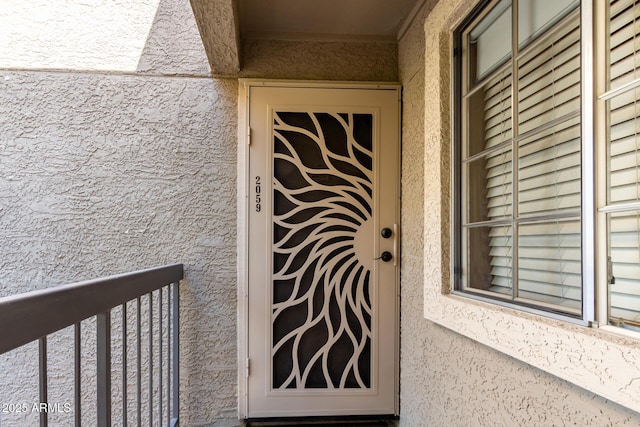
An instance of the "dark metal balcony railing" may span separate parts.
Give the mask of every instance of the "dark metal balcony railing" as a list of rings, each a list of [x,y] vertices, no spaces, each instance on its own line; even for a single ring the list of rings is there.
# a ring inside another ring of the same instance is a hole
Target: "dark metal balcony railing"
[[[80,322],[96,315],[96,358],[97,384],[95,409],[97,420],[90,425],[111,426],[112,410],[119,410],[112,407],[112,341],[121,338],[122,352],[122,417],[124,425],[128,425],[127,407],[132,393],[135,401],[137,426],[142,424],[143,380],[148,384],[148,394],[144,406],[149,410],[145,417],[150,425],[177,426],[179,410],[179,283],[183,276],[183,264],[176,264],[77,283],[0,298],[0,355],[34,341],[39,340],[39,404],[48,404],[47,359],[47,335],[68,327],[74,326],[74,415],[76,427],[81,425],[81,333]],[[127,336],[132,333],[127,328],[127,304],[135,300],[136,314],[136,392],[129,393],[127,370],[128,358]],[[111,336],[111,310],[119,305],[122,312],[122,337]],[[142,358],[142,327],[148,339],[148,361]],[[42,410],[39,414],[41,427],[46,427],[48,423],[48,413]],[[157,325],[154,325],[154,299],[158,306]],[[147,295],[148,307],[142,307],[142,298]],[[148,373],[148,378],[142,378],[143,364]],[[142,319],[142,313],[145,309],[148,313],[148,320]],[[166,322],[163,326],[163,316]]]

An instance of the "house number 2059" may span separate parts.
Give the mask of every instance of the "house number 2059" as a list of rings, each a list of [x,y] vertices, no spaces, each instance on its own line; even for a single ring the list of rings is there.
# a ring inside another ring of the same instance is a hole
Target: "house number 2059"
[[[261,209],[261,177],[256,175],[255,180],[255,211],[260,213]]]

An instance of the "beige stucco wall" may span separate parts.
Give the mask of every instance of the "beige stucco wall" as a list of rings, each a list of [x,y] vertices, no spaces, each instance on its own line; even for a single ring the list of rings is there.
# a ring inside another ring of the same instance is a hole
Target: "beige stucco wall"
[[[242,46],[242,70],[239,76],[248,78],[255,77],[300,80],[380,81],[397,81],[397,45],[392,42],[349,42],[327,41],[274,40],[257,39],[245,41]]]
[[[426,320],[424,311],[425,281],[441,286],[447,283],[447,272],[436,266],[448,266],[448,172],[449,132],[447,123],[449,99],[449,67],[447,62],[439,69],[438,64],[426,59],[448,54],[449,25],[475,2],[467,0],[442,0],[432,12],[434,1],[427,1],[422,13],[399,43],[399,75],[404,88],[403,131],[403,222],[401,385],[401,426],[477,426],[552,425],[640,425],[640,415],[616,404]]]
[[[0,54],[0,292],[2,296],[33,289],[176,262],[184,263],[186,276],[181,293],[182,324],[181,329],[181,425],[237,426],[236,357],[236,184],[237,80],[212,78],[188,0],[147,0],[138,2],[96,2],[95,9],[107,8],[114,13],[93,15],[86,1],[68,2],[53,9],[64,17],[54,21],[41,2],[15,2],[14,11],[2,9],[2,32],[13,34],[10,47],[4,38],[2,53],[11,48],[15,56]],[[31,345],[0,357],[0,403],[37,403],[37,346]],[[70,330],[54,335],[49,344],[50,402],[73,403],[71,342],[62,339]],[[86,358],[83,379],[83,425],[95,425],[90,398],[95,392],[94,368]],[[37,425],[37,413],[25,417],[15,414],[0,414],[1,426]],[[96,331],[90,320],[83,325],[84,348],[90,355]],[[112,26],[120,28],[124,19],[130,26],[109,36],[111,45],[101,46],[98,35]],[[46,38],[29,34],[16,25],[50,25]],[[62,414],[52,414],[53,425],[70,425],[70,419]],[[73,27],[76,22],[91,18],[93,26]],[[121,344],[114,339],[113,357],[118,360]],[[119,329],[119,313],[113,313],[114,336]],[[73,44],[81,31],[86,45]],[[119,394],[119,381],[114,381],[114,395]],[[114,423],[119,423],[119,409],[114,411]],[[108,60],[116,45],[118,56]],[[130,405],[130,423],[134,422],[134,411]],[[135,387],[134,377],[129,377],[130,387]]]
[[[150,0],[142,2],[114,2],[140,18],[133,21],[144,37],[134,51],[120,50],[117,62],[108,60],[99,43],[83,50],[71,44],[58,44],[50,31],[46,39],[30,39],[16,29],[14,47],[37,46],[14,57],[0,55],[0,233],[0,295],[171,262],[185,262],[186,278],[182,290],[182,425],[237,426],[236,315],[236,170],[237,82],[233,79],[212,79],[188,0]],[[404,86],[403,153],[403,220],[401,426],[544,425],[639,425],[639,415],[423,319],[424,257],[446,258],[438,246],[424,245],[423,235],[443,236],[438,218],[424,202],[425,189],[434,183],[425,176],[425,159],[439,143],[446,153],[447,141],[426,137],[433,117],[425,117],[425,100],[437,96],[449,70],[435,70],[425,63],[425,52],[439,47],[425,42],[425,21],[433,1],[429,1],[397,47],[385,43],[354,44],[252,41],[245,44],[245,77],[345,80],[401,80]],[[36,365],[34,345],[0,357],[0,402],[37,401],[36,383],[31,375]],[[71,369],[63,343],[50,345],[53,401],[69,402],[71,393],[65,369]],[[61,57],[78,61],[58,62],[47,56],[46,44],[70,49]],[[1,414],[2,426],[25,425],[24,421]],[[38,14],[28,8],[43,4],[16,2],[25,16]],[[458,0],[442,0],[455,13]],[[446,207],[446,189],[435,188]],[[432,228],[425,230],[425,219],[435,217]],[[85,327],[89,345],[93,325]]]
[[[40,0],[33,2],[12,2],[0,11],[0,163],[0,296],[174,262],[184,263],[186,276],[181,293],[181,426],[237,426],[237,287],[236,246],[237,79],[213,79],[188,0],[142,0],[138,2],[98,2],[91,7],[83,0],[70,0],[64,7]],[[312,43],[260,41],[247,46],[245,77],[337,80],[397,80],[397,51],[394,43]],[[37,345],[29,345],[0,357],[0,403],[37,403]],[[50,402],[73,402],[71,329],[52,335],[49,344]],[[83,323],[83,424],[94,425],[95,365],[89,361],[95,342],[95,322]],[[37,414],[0,414],[1,426],[37,425]],[[70,425],[72,414],[51,414],[51,425]],[[119,395],[119,367],[115,366],[114,395]],[[119,312],[113,312],[114,337],[119,331]],[[114,361],[119,359],[120,344],[114,340]],[[114,411],[114,423],[120,423],[119,410]],[[130,423],[134,420],[134,407],[130,406]]]

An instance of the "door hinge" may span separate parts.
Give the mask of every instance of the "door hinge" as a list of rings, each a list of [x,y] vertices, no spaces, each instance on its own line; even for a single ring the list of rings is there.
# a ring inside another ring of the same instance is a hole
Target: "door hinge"
[[[246,360],[246,377],[248,378],[250,374],[250,360],[248,357]]]
[[[249,127],[247,127],[247,144],[250,145],[251,145],[251,128]]]

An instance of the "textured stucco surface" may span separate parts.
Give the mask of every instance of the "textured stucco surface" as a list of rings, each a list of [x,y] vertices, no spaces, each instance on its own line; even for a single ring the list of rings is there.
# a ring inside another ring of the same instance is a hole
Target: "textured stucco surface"
[[[198,29],[193,23],[193,14],[187,0],[140,0],[133,2],[122,0],[105,1],[69,0],[62,2],[51,2],[47,0],[35,0],[26,3],[18,0],[4,0],[0,11],[0,68],[27,69],[53,69],[133,72],[192,73],[209,74],[207,59],[202,53],[202,43],[193,43],[198,39]]]
[[[215,1],[203,0],[190,0],[211,67],[214,73],[224,75],[236,75],[240,68],[240,39],[236,0],[219,0]]]
[[[237,81],[210,78],[208,63],[188,0],[160,0],[145,42],[133,71],[121,74],[0,70],[0,237],[0,296],[37,288],[171,262],[185,262],[186,276],[182,289],[182,426],[237,426],[236,307],[236,183]],[[446,180],[448,165],[441,136],[428,131],[443,128],[439,116],[427,115],[426,103],[437,99],[448,72],[424,63],[429,54],[447,47],[425,43],[425,34],[442,30],[424,25],[435,1],[429,1],[399,44],[347,44],[331,42],[249,41],[244,45],[245,77],[379,81],[401,80],[404,86],[402,214],[403,226],[402,295],[401,426],[640,425],[640,415],[424,319],[425,278],[441,284],[446,273],[438,266],[448,263]],[[37,402],[36,346],[31,345],[0,357],[0,401]],[[69,401],[68,371],[72,368],[63,340],[71,334],[65,329],[50,340],[52,401]],[[85,321],[83,348],[92,353],[94,324]],[[13,423],[1,414],[2,426],[36,424],[36,417]],[[447,14],[464,12],[458,1],[441,0],[449,7]],[[90,365],[84,376],[88,396],[95,386]],[[68,425],[61,416],[49,425]],[[425,159],[432,159],[437,167],[427,169]],[[127,4],[121,7],[147,12]]]
[[[145,45],[139,58],[136,71],[142,73],[159,73],[165,75],[172,74],[190,76],[210,76],[210,70],[198,29],[194,22],[194,14],[188,0],[159,0],[152,24],[148,32]],[[131,2],[128,2],[124,9],[131,10]]]
[[[443,23],[463,14],[473,1],[441,1],[432,14],[433,2],[427,1],[422,13],[399,43],[399,73],[403,89],[403,206],[401,342],[401,411],[400,426],[445,426],[584,425],[597,426],[640,425],[640,415],[583,389],[426,320],[424,309],[434,297],[424,289],[446,289],[448,281],[448,148],[448,96],[441,97],[442,93],[448,94],[448,65],[440,68],[433,58],[449,52],[448,28],[443,28]],[[553,349],[540,347],[541,354]],[[511,329],[508,334],[520,336]],[[465,317],[464,311],[457,316]]]
[[[1,216],[0,231],[3,236],[1,294],[6,295],[31,289],[174,262],[184,262],[187,277],[182,288],[182,374],[183,412],[190,426],[209,423],[220,417],[235,416],[235,357],[235,295],[236,281],[235,252],[236,112],[237,82],[213,79],[0,72],[3,100],[0,104],[0,160],[5,178],[0,183]]]
[[[85,67],[54,72],[34,69],[30,71],[0,70],[0,169],[0,296],[174,262],[184,262],[186,278],[181,287],[181,425],[237,426],[236,321],[236,186],[237,80],[211,79],[208,64],[188,0],[160,0],[150,15],[145,42],[136,59],[137,67],[131,72],[121,69],[87,72]],[[37,403],[37,346],[29,345],[0,357],[0,402]],[[72,402],[70,342],[70,329],[53,335],[49,342],[50,402]],[[86,403],[95,390],[94,367],[87,361],[94,349],[95,325],[83,321],[83,347],[87,360],[83,377],[83,394]],[[3,426],[36,424],[38,415],[0,414]],[[149,10],[119,2],[123,14]],[[50,425],[70,425],[64,414],[55,414]],[[83,424],[93,425],[92,409],[86,404]],[[113,313],[114,337],[120,329],[118,310]],[[114,396],[120,394],[117,365],[114,372]],[[114,360],[118,362],[120,344],[114,341]],[[21,13],[34,13],[25,6]]]
[[[241,77],[250,77],[307,80],[379,81],[397,81],[397,47],[395,43],[373,42],[300,41],[249,39],[242,44],[242,66]]]
[[[109,62],[99,49],[79,50],[68,43],[73,29],[57,23],[63,31],[12,46],[22,63],[0,62],[0,236],[0,296],[173,262],[184,262],[186,278],[181,289],[181,424],[188,426],[237,426],[237,281],[236,262],[237,80],[211,78],[209,66],[189,0],[150,0],[130,7],[118,2],[110,6],[127,8],[112,16],[100,17],[104,25],[124,13],[145,37],[132,49],[127,47],[127,31],[109,42],[122,44],[121,56]],[[365,44],[276,42],[257,42],[251,45],[246,77],[339,80],[397,80],[397,51],[394,44],[380,43]],[[0,357],[0,402],[37,403],[37,346],[32,344]],[[73,330],[67,329],[49,337],[50,402],[72,402],[70,338]],[[94,424],[95,363],[95,320],[83,321],[83,424]],[[0,414],[3,427],[37,424],[37,414]],[[114,403],[120,394],[119,343],[114,341]],[[38,11],[17,7],[13,10],[26,25],[37,25]],[[44,54],[51,43],[66,48],[64,64]],[[50,425],[69,425],[71,414],[51,414]],[[114,337],[120,332],[119,309],[112,313]],[[68,2],[81,10],[89,6],[82,0]],[[22,30],[4,27],[3,31],[26,35]],[[104,26],[87,27],[99,33]]]

